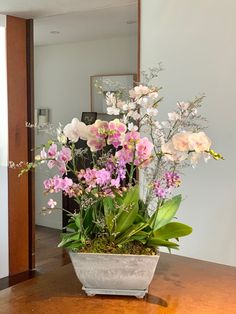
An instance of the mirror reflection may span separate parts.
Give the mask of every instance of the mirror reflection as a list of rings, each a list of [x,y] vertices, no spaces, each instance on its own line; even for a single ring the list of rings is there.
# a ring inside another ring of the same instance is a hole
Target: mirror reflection
[[[104,120],[108,119],[104,106],[104,94],[99,94],[95,83],[100,84],[108,91],[114,92],[117,88],[122,86],[126,89],[132,87],[137,74],[138,38],[138,14],[137,1],[131,4],[123,2],[120,6],[91,10],[88,5],[87,10],[48,17],[39,18],[34,21],[34,36],[35,54],[34,58],[35,78],[35,105],[38,124],[48,123],[57,126],[59,121],[63,126],[70,122],[72,118],[76,117],[88,124],[96,117]],[[59,209],[46,217],[42,213],[42,209],[51,197],[43,194],[43,182],[46,178],[51,177],[55,174],[52,168],[47,173],[39,167],[35,174],[35,212],[36,234],[36,268],[42,272],[53,269],[55,265],[66,262],[59,257],[61,253],[60,249],[56,249],[59,234],[65,224],[66,218]],[[38,147],[50,138],[46,132],[37,131],[35,135],[35,146]],[[58,193],[55,198],[58,207],[71,208],[71,204]]]

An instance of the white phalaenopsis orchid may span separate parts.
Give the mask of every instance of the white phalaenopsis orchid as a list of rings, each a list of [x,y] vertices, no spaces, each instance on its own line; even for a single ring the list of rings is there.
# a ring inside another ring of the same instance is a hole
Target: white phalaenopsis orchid
[[[116,100],[115,94],[111,92],[107,92],[106,95],[106,102],[107,106],[116,106],[117,98]]]
[[[168,113],[168,117],[170,121],[175,121],[180,119],[181,118],[179,114],[175,112],[170,112],[172,113]]]
[[[159,96],[159,89],[155,87],[142,84],[140,84],[129,91],[130,100],[119,99],[122,93],[117,92],[113,93],[108,92],[106,95],[107,110],[108,114],[119,115],[123,115],[122,122],[127,125],[129,131],[140,131],[145,134],[148,133],[155,146],[155,153],[149,168],[156,169],[152,171],[146,171],[146,181],[150,184],[162,176],[164,169],[167,171],[173,169],[177,172],[181,168],[187,165],[192,165],[194,168],[201,158],[207,161],[211,156],[216,159],[223,157],[211,150],[211,141],[203,131],[204,127],[200,124],[205,121],[198,113],[198,109],[201,105],[203,97],[200,97],[191,102],[185,102],[183,101],[177,102],[177,110],[168,113],[168,119],[165,121],[158,121],[158,117],[159,105],[162,99]],[[150,199],[150,194],[145,197]]]
[[[107,109],[107,113],[110,115],[119,115],[120,113],[120,109],[115,107],[108,107]]]
[[[88,128],[84,123],[80,121],[76,118],[73,118],[71,122],[64,127],[63,132],[66,137],[71,141],[73,142],[77,142],[79,138],[87,141],[89,133]]]

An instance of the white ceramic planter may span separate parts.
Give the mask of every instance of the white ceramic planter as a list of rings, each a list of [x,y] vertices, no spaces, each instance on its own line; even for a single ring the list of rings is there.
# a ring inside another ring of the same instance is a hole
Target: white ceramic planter
[[[81,253],[69,252],[77,277],[83,285],[83,289],[90,297],[97,294],[124,295],[135,296],[138,298],[143,298],[148,291],[149,285],[154,275],[160,254],[152,256],[148,255],[109,254]]]

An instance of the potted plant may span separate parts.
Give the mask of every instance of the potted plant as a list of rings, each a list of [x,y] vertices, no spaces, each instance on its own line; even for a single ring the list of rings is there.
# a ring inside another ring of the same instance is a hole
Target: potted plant
[[[133,295],[137,297],[144,297],[155,271],[159,256],[159,247],[166,247],[170,250],[179,248],[179,239],[192,233],[192,228],[176,220],[176,214],[181,202],[181,194],[173,196],[181,183],[180,173],[184,167],[197,164],[200,159],[222,159],[221,155],[214,152],[211,147],[211,141],[203,131],[204,120],[198,112],[204,97],[197,98],[190,102],[178,102],[175,111],[168,113],[168,120],[161,123],[158,119],[158,111],[162,98],[159,97],[159,88],[147,85],[138,85],[129,91],[128,99],[121,98],[121,93],[106,93],[107,113],[120,117],[109,122],[98,120],[92,125],[86,125],[75,118],[63,128],[57,129],[57,136],[41,147],[40,154],[35,156],[35,163],[26,163],[20,174],[43,164],[51,169],[56,167],[58,174],[44,181],[45,192],[51,194],[61,192],[77,201],[78,209],[73,213],[68,213],[70,218],[66,233],[63,233],[59,246],[69,249],[71,259],[77,275],[88,295],[103,294]],[[78,149],[76,145],[79,139],[87,142],[87,148]],[[52,197],[47,204],[50,211],[58,207]],[[139,171],[139,179],[136,172]]]

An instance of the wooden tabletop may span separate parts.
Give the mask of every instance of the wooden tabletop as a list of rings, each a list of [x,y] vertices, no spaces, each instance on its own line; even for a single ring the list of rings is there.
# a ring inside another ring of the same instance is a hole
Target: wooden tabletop
[[[139,300],[133,297],[125,297],[103,296],[87,297],[81,289],[81,285],[76,276],[71,264],[59,268],[53,272],[36,277],[6,289],[0,292],[0,314],[25,314],[32,313],[53,314],[59,313],[72,314],[76,313],[87,314],[141,314],[145,313],[150,314],[174,313],[187,314],[236,314],[236,268],[163,253],[161,253],[155,276],[150,287],[149,293],[143,300]]]

